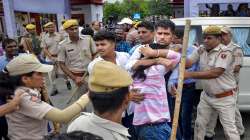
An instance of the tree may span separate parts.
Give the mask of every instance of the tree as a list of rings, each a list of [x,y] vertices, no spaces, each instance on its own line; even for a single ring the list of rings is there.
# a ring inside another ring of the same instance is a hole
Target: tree
[[[119,20],[125,17],[129,17],[132,18],[133,14],[136,13],[140,13],[142,18],[146,17],[150,15],[164,15],[169,16],[173,13],[169,4],[169,0],[124,0],[121,2],[110,3],[106,2],[104,4],[104,20],[107,21],[110,16],[117,18]]]
[[[170,5],[169,4],[169,0],[150,0],[149,3],[149,9],[150,15],[164,15],[168,16],[172,15],[172,10]]]
[[[148,15],[149,15],[148,2],[143,0],[124,0],[123,2],[107,3],[107,1],[104,5],[104,17],[105,21],[107,21],[108,17],[113,16],[115,16],[114,15],[118,17],[118,19],[122,19],[124,17],[129,17],[131,18],[134,13],[140,13],[142,18]]]

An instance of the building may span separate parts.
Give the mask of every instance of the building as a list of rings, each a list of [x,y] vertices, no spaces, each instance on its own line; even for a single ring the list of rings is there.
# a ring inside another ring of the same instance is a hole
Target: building
[[[3,11],[3,17],[1,17],[1,5],[0,8],[0,17],[2,18],[1,22],[3,23],[3,27],[2,31],[10,37],[15,38],[22,35],[25,30],[23,25],[28,23],[32,23],[36,24],[38,35],[42,30],[42,25],[48,21],[53,21],[57,23],[57,27],[61,27],[61,21],[64,19],[75,18],[79,20],[81,26],[83,24],[88,24],[94,21],[102,21],[103,15],[103,2],[102,0],[0,0],[0,2],[2,1]],[[1,25],[0,30],[1,32]]]

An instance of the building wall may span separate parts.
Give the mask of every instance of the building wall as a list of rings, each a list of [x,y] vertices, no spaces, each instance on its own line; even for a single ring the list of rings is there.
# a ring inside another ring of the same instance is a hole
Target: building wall
[[[87,5],[74,5],[70,8],[72,9],[71,14],[84,14],[84,20],[85,24],[89,24],[93,21],[99,20],[97,21],[102,21],[103,15],[103,6],[101,5],[89,4]]]

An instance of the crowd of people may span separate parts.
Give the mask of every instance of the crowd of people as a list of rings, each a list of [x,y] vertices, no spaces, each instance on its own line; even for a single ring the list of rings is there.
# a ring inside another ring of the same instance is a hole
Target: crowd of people
[[[211,4],[213,5],[206,4],[206,9],[207,7],[208,11],[204,11],[200,13],[200,16],[204,16],[217,17],[221,16],[226,17],[250,17],[250,8],[248,7],[248,3],[243,3],[239,4],[239,5],[237,9],[234,9],[233,5],[232,4],[228,4],[226,10],[222,11],[219,4]]]
[[[90,26],[79,28],[77,20],[71,19],[63,21],[59,32],[56,32],[54,22],[48,22],[43,27],[44,31],[39,37],[36,33],[36,27],[33,23],[26,26],[28,34],[18,41],[8,38],[3,41],[2,45],[5,52],[0,58],[0,109],[1,123],[0,128],[1,138],[15,140],[42,140],[63,139],[72,140],[76,139],[133,140],[168,140],[171,134],[173,116],[178,83],[180,58],[181,60],[182,44],[184,31],[176,28],[174,23],[170,20],[160,20],[154,24],[149,21],[134,22],[128,18],[123,18],[115,27],[114,31],[110,31],[101,27],[99,22],[93,22]],[[243,137],[245,132],[237,102],[239,74],[243,59],[243,53],[240,47],[232,41],[232,33],[229,27],[208,26],[203,32],[203,43],[199,45],[188,46],[187,52],[186,69],[184,76],[185,80],[183,86],[179,124],[177,131],[177,140],[212,140],[215,134],[214,130],[218,116],[223,127],[226,139],[231,140],[239,140]],[[57,96],[60,92],[56,87],[55,79],[62,75],[69,90],[73,91],[69,106],[61,110],[53,106],[49,96]],[[68,123],[67,133],[60,134],[60,123]],[[50,126],[48,121],[53,122],[54,132],[57,134],[48,135]],[[46,85],[50,85],[53,89],[48,93]],[[195,126],[192,125],[192,120],[195,120]],[[197,113],[197,117],[192,117]],[[48,80],[44,81],[45,76]]]

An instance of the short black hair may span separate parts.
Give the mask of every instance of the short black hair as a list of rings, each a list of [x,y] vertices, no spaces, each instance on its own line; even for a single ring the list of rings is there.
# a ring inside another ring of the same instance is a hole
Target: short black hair
[[[143,21],[139,23],[137,27],[137,29],[141,27],[147,28],[146,29],[151,31],[152,33],[154,30],[154,26],[152,22],[148,21]]]
[[[158,27],[161,27],[167,29],[169,28],[173,34],[175,30],[175,24],[170,20],[161,20],[159,21],[155,24],[155,27],[156,31]]]
[[[102,30],[100,31],[95,34],[93,39],[95,40],[93,41],[97,41],[108,40],[114,42],[116,41],[116,34],[115,36],[114,32],[109,31],[105,30]]]
[[[129,92],[129,87],[124,87],[113,91],[106,93],[108,92],[95,92],[91,91],[90,90],[89,97],[93,105],[94,109],[94,110],[101,114],[106,113],[104,112],[116,111],[122,104],[127,94],[128,96]]]
[[[182,39],[184,35],[184,29],[178,28],[175,29],[175,34],[177,38]]]
[[[2,48],[5,49],[8,44],[13,43],[13,42],[17,44],[16,40],[9,38],[5,38],[7,39],[4,39],[2,44]]]
[[[87,27],[83,29],[82,28],[81,34],[86,35],[90,35],[92,38],[94,36],[94,32],[91,27]]]
[[[44,140],[103,140],[103,138],[99,136],[86,132],[78,131],[72,131],[74,132],[60,134],[56,134],[47,136],[44,137]]]

